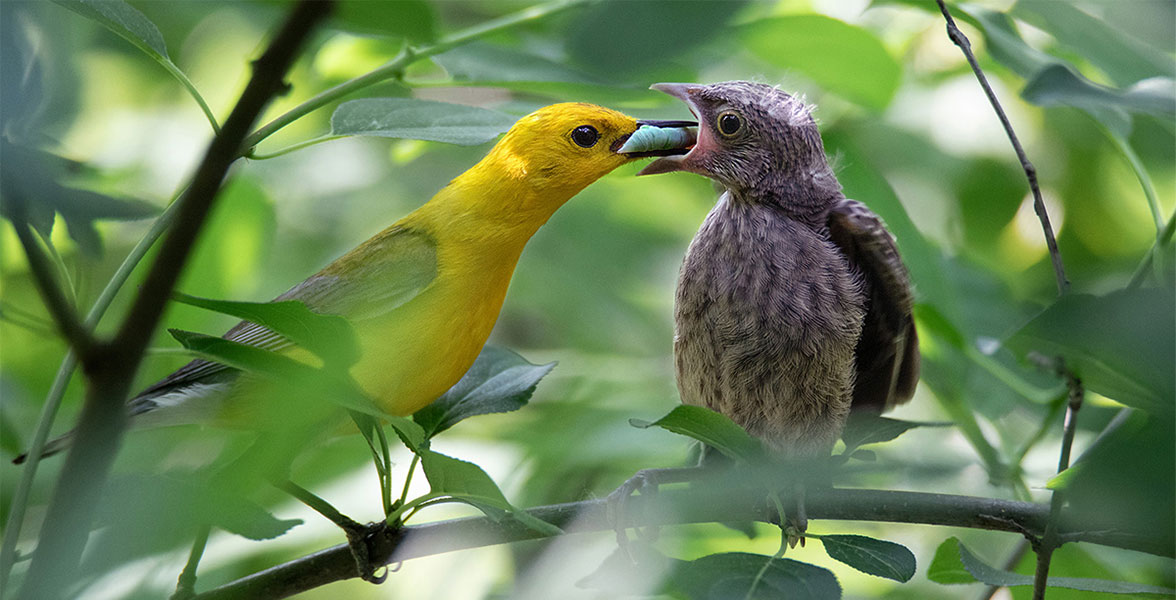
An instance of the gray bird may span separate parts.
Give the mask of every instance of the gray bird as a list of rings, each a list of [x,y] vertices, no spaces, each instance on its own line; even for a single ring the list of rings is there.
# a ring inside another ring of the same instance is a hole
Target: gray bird
[[[740,81],[709,84],[658,84],[651,87],[685,101],[700,123],[696,145],[685,155],[659,158],[640,174],[688,171],[709,177],[726,188],[694,238],[682,264],[676,296],[674,345],[678,387],[682,402],[719,411],[762,440],[778,457],[802,459],[829,456],[851,409],[884,411],[911,398],[918,380],[919,358],[908,273],[882,220],[862,203],[846,198],[826,158],[819,131],[805,103],[769,85]]]

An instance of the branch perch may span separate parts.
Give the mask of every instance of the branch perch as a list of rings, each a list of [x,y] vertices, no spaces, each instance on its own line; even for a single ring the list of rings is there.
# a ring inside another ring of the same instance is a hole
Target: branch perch
[[[807,491],[809,519],[873,521],[964,527],[999,531],[1043,533],[1051,509],[1046,505],[1016,501],[916,492],[832,488]],[[369,554],[374,564],[387,564],[459,550],[541,538],[547,536],[514,520],[495,521],[483,516],[392,529],[374,540]],[[771,522],[777,514],[765,501],[763,490],[711,489],[698,487],[630,498],[625,526],[664,525],[710,522],[750,521]],[[221,600],[233,598],[283,598],[357,575],[349,548],[343,543],[262,571],[197,595],[194,600]],[[561,527],[567,533],[612,531],[605,500],[590,500],[528,509],[529,514]],[[1067,538],[1168,556],[1174,551],[1161,541],[1123,532],[1084,531],[1079,523],[1068,523],[1062,514],[1059,530]]]

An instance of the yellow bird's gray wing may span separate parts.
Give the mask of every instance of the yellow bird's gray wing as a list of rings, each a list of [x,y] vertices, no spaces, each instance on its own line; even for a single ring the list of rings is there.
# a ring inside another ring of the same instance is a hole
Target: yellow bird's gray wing
[[[853,409],[887,410],[910,399],[917,384],[920,360],[917,337],[912,316],[913,296],[908,272],[900,257],[894,239],[881,219],[861,202],[844,199],[831,210],[828,223],[831,238],[865,277],[869,294],[867,310],[855,354],[857,371],[853,394]]]
[[[316,274],[277,297],[273,301],[298,300],[315,312],[342,316],[354,322],[387,314],[416,297],[435,280],[437,273],[437,254],[435,241],[428,233],[408,227],[397,226],[378,234]],[[222,393],[239,372],[235,369],[212,361],[196,359],[144,390],[129,403],[133,415],[184,402],[191,397]],[[272,351],[279,351],[293,344],[285,337],[263,326],[243,320],[223,335],[225,339]]]

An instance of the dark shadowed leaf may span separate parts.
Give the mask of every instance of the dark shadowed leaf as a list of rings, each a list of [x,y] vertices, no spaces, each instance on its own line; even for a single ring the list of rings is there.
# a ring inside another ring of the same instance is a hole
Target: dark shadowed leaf
[[[1060,299],[1027,324],[1007,341],[1014,350],[1023,354],[1033,351],[1063,357],[1066,365],[1080,377],[1087,388],[1131,406],[1171,418],[1176,391],[1176,374],[1171,366],[1176,363],[1176,297],[1171,290],[1139,289],[1127,291],[1119,291],[1100,297],[1082,294],[1072,294]]]
[[[201,298],[176,292],[173,299],[182,303],[234,316],[265,327],[279,334],[316,355],[326,363],[342,367],[351,366],[359,357],[359,345],[353,329],[348,321],[340,316],[319,314],[312,311],[299,301],[287,301],[263,303],[216,300]]]
[[[407,98],[365,98],[342,103],[331,116],[331,135],[361,135],[434,141],[462,145],[478,145],[492,140],[512,126],[516,118],[501,112],[464,105]]]
[[[707,408],[689,405],[680,405],[664,416],[652,422],[635,419],[630,419],[630,424],[639,428],[657,426],[672,432],[690,437],[714,448],[729,458],[751,462],[755,462],[765,454],[760,442],[751,436],[741,427],[724,415]]]
[[[632,542],[624,549],[619,548],[609,555],[596,570],[577,581],[576,586],[580,588],[598,590],[609,593],[616,597],[624,597],[633,596],[636,590],[661,590],[664,585],[653,585],[664,581],[667,575],[673,570],[690,563],[665,556],[649,545],[638,540]]]
[[[1037,72],[1027,83],[1021,94],[1023,98],[1040,106],[1066,105],[1091,110],[1123,109],[1169,115],[1176,113],[1176,79],[1159,77],[1139,82],[1121,90],[1096,84],[1076,73],[1071,67],[1059,63],[1050,65]]]
[[[415,43],[432,41],[436,36],[436,21],[433,7],[424,0],[398,0],[394,2],[374,2],[370,0],[345,0],[338,3],[333,15],[333,22],[345,30],[362,34],[403,37]]]
[[[846,452],[851,454],[852,450],[864,445],[889,441],[894,439],[910,429],[923,426],[940,427],[953,425],[948,422],[913,422],[883,417],[877,414],[862,412],[853,412],[850,416],[842,433],[842,438],[846,446]]]
[[[445,69],[454,81],[467,85],[498,87],[574,101],[610,102],[620,98],[648,98],[649,93],[644,86],[625,87],[618,85],[615,79],[601,78],[542,56],[489,44],[471,44],[459,47],[434,57],[434,61]]]
[[[740,34],[747,47],[761,58],[778,66],[801,72],[828,90],[869,108],[881,111],[891,102],[901,78],[901,67],[874,34],[868,30],[823,15],[797,15],[758,20],[742,28]]]
[[[711,555],[677,565],[671,578],[675,587],[685,596],[694,600],[741,600],[748,598],[764,600],[786,598],[793,600],[835,600],[841,598],[841,588],[833,574],[824,568],[789,559],[775,559],[762,555],[734,552]],[[764,573],[752,592],[748,593],[761,569]],[[770,559],[770,564],[764,569]]]
[[[510,412],[526,405],[540,380],[556,366],[554,362],[543,365],[535,365],[510,350],[489,345],[484,347],[475,362],[459,382],[434,402],[413,415],[413,419],[425,430],[427,437],[431,437],[468,417],[484,414]]]
[[[829,556],[854,568],[865,573],[906,583],[914,574],[916,569],[916,558],[910,550],[900,544],[859,535],[823,535],[819,537]]]

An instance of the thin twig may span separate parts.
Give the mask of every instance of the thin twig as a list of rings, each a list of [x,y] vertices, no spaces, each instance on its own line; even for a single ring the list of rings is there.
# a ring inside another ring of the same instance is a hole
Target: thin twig
[[[23,598],[57,598],[64,595],[78,564],[100,490],[104,484],[117,446],[126,424],[124,402],[134,374],[193,245],[240,145],[255,120],[273,96],[284,90],[282,80],[313,28],[329,14],[331,3],[306,1],[297,5],[263,55],[254,64],[254,73],[235,107],[209,147],[178,210],[176,221],[114,341],[93,351],[94,359],[83,360],[90,383],[77,428],[74,447],[69,452],[47,510],[37,546],[21,593]]]
[[[203,525],[200,529],[194,542],[187,562],[177,580],[177,587],[169,600],[187,600],[195,596],[196,570],[205,550],[211,529],[209,525]]]
[[[1126,288],[1128,290],[1138,288],[1146,278],[1151,269],[1157,253],[1162,252],[1166,246],[1172,242],[1173,234],[1176,233],[1176,211],[1169,218],[1167,222],[1159,233],[1155,242],[1141,261],[1132,276]]]
[[[971,49],[970,41],[956,25],[944,1],[937,0],[938,5],[946,21],[947,33],[950,39],[961,49],[978,80],[1012,144],[1028,180],[1034,199],[1034,209],[1041,223],[1054,269],[1059,296],[1068,292],[1070,283],[1066,276],[1060,254],[1046,208],[1038,185],[1036,170],[1028,158],[1007,116],[988,82]]]
[[[817,519],[913,523],[1038,534],[1042,533],[1050,510],[1044,504],[953,495],[882,490],[828,488],[807,490],[809,518]],[[389,529],[371,540],[370,557],[374,564],[387,564],[471,548],[544,538],[552,534],[532,529],[516,520],[474,517]],[[698,486],[687,490],[668,490],[658,494],[632,497],[624,525],[628,527],[652,525],[663,526],[693,523],[741,521],[772,522],[777,516],[774,508],[765,503],[762,488]],[[197,600],[236,598],[283,598],[357,575],[349,546],[340,544],[248,576],[196,596]],[[560,527],[565,533],[612,532],[616,524],[608,517],[607,500],[591,500],[528,509],[529,514]],[[1062,520],[1060,530],[1066,535],[1088,542],[1171,556],[1173,550],[1158,535],[1153,539],[1117,532],[1081,530],[1081,524]]]
[[[1061,490],[1053,490],[1050,503],[1050,511],[1044,534],[1037,545],[1037,561],[1034,580],[1033,600],[1044,600],[1052,554],[1063,543],[1059,535],[1058,521],[1065,496]],[[1084,399],[1084,385],[1061,361],[1057,360],[1057,369],[1066,381],[1069,392],[1057,473],[1060,474],[1069,468],[1073,442],[1076,430],[1076,418]]]

